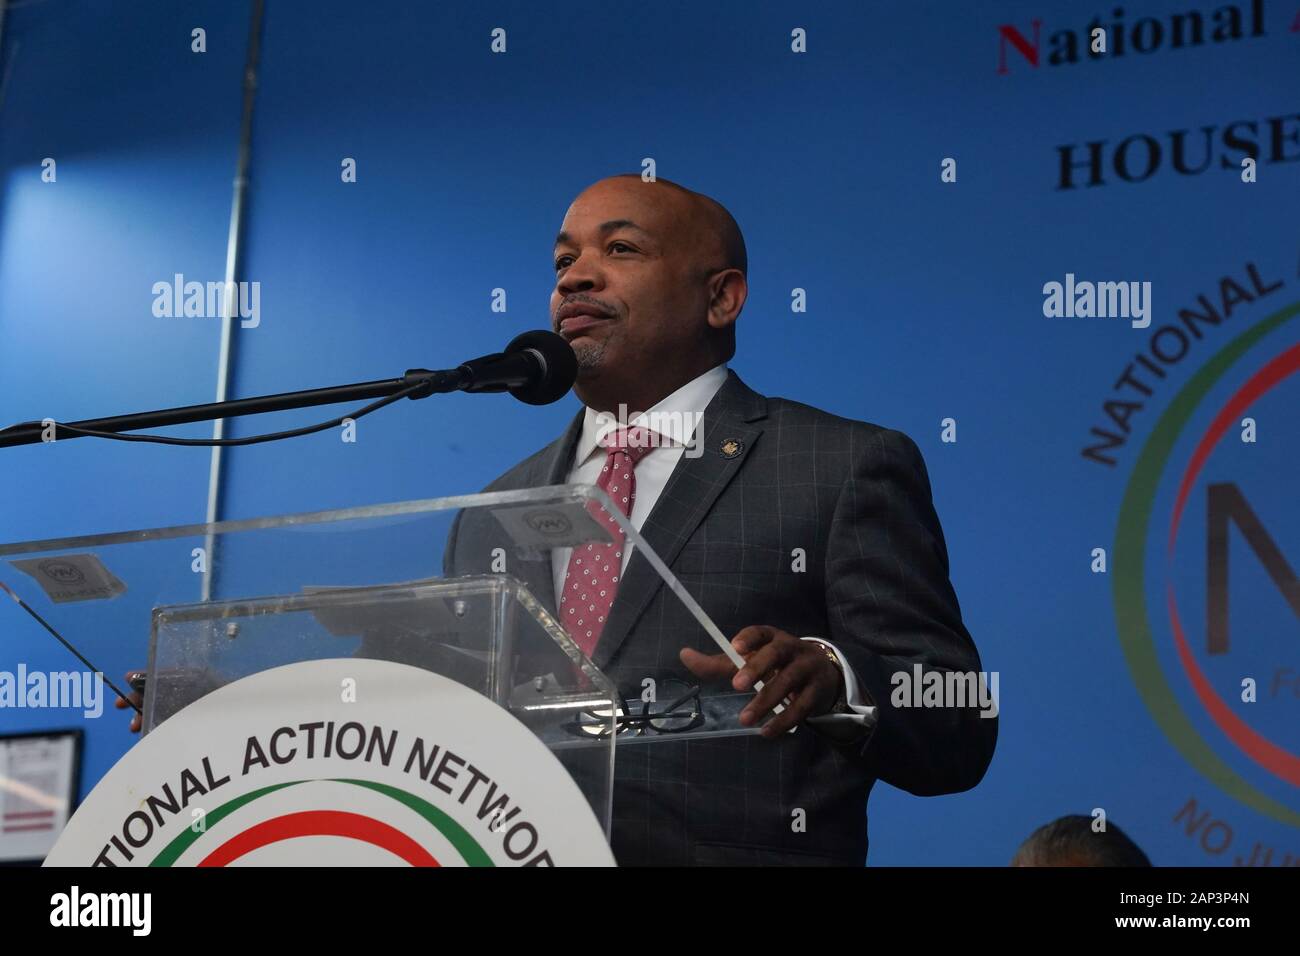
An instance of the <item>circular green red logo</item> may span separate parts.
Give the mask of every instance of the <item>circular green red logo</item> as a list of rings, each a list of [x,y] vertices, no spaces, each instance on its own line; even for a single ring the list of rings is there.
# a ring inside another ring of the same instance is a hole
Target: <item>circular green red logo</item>
[[[1191,765],[1229,796],[1279,822],[1299,827],[1300,763],[1289,701],[1269,708],[1258,702],[1285,680],[1295,643],[1283,643],[1281,627],[1264,626],[1229,639],[1229,566],[1237,577],[1254,576],[1255,598],[1237,617],[1300,604],[1284,545],[1269,527],[1295,514],[1293,492],[1283,494],[1287,514],[1262,516],[1251,502],[1262,486],[1297,488],[1296,474],[1270,472],[1265,454],[1243,469],[1232,445],[1253,409],[1268,401],[1275,410],[1282,387],[1294,388],[1300,365],[1300,344],[1269,348],[1273,340],[1300,312],[1300,303],[1275,312],[1227,344],[1184,385],[1161,416],[1141,452],[1122,500],[1113,550],[1112,583],[1120,643],[1143,701],[1168,739]],[[1267,418],[1275,448],[1300,439],[1294,402],[1288,415]],[[1245,379],[1224,396],[1224,384],[1234,377]],[[1228,560],[1230,546],[1243,556]],[[1239,471],[1250,480],[1235,481]]]

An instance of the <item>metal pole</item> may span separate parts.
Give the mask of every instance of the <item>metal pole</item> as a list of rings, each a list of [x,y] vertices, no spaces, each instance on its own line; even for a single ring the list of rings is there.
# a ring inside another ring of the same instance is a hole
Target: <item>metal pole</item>
[[[236,294],[248,180],[252,125],[264,8],[263,0],[252,0],[247,56],[243,76],[243,97],[241,127],[228,236],[224,304],[217,374],[216,402],[227,401],[233,355]],[[205,522],[211,524],[220,520],[222,483],[224,468],[224,448],[220,445],[212,447]],[[208,601],[212,597],[217,558],[215,535],[207,534],[205,541],[207,569],[203,577],[201,600]],[[213,426],[213,439],[225,438],[225,419],[217,419]]]

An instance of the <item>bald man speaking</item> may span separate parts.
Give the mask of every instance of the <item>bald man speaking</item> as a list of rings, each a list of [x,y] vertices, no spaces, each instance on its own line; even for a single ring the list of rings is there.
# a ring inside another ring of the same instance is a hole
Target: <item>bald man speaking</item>
[[[923,459],[915,443],[899,431],[838,417],[797,402],[757,394],[728,365],[748,287],[746,246],[734,218],[718,202],[667,181],[630,174],[601,180],[580,193],[565,215],[554,249],[553,328],[573,346],[580,367],[574,390],[585,407],[559,438],[494,481],[488,492],[577,482],[601,485],[622,481],[629,519],[746,659],[738,672],[633,549],[614,544],[598,567],[570,549],[552,551],[545,568],[518,569],[571,635],[629,700],[639,699],[644,679],[704,683],[746,691],[765,683],[740,716],[758,734],[620,748],[615,765],[612,847],[621,865],[747,864],[862,865],[868,852],[866,801],[877,778],[920,796],[962,791],[979,783],[994,753],[998,718],[969,701],[916,707],[912,695],[894,694],[900,679],[979,674],[979,656],[961,617]],[[485,526],[458,524],[445,552],[447,574],[487,573],[494,545]],[[602,604],[580,603],[568,591],[599,573]],[[686,422],[687,435],[650,433],[661,421]],[[809,717],[839,715],[789,732]]]

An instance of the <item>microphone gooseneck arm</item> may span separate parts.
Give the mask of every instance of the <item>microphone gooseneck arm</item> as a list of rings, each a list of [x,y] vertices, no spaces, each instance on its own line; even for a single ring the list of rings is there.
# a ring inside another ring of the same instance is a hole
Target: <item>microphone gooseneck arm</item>
[[[180,407],[65,423],[26,422],[0,430],[0,447],[40,443],[48,429],[53,428],[53,437],[58,440],[89,436],[97,437],[106,435],[126,439],[146,440],[148,436],[127,436],[117,434],[123,432],[330,404],[383,396],[394,401],[402,397],[422,398],[437,392],[456,391],[458,386],[446,387],[444,376],[454,373],[413,370],[406,377]],[[194,444],[210,445],[212,440],[193,440]]]
[[[576,375],[576,361],[570,348],[560,337],[548,332],[528,332],[516,338],[504,352],[485,356],[446,370],[409,369],[403,377],[224,401],[64,423],[48,420],[22,423],[0,430],[0,448],[80,437],[94,437],[184,445],[253,444],[318,432],[360,417],[403,398],[420,399],[436,394],[460,391],[509,391],[530,405],[555,401],[569,390]],[[230,439],[184,439],[161,436],[120,434],[138,430],[367,399],[379,399],[354,413],[319,424],[274,434]],[[574,366],[569,370],[564,352]]]

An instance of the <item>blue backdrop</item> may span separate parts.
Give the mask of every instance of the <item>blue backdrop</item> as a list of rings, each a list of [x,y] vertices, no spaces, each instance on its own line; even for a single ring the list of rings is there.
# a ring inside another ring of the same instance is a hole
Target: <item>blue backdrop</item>
[[[1002,729],[992,769],[973,793],[922,800],[880,785],[871,799],[873,864],[1003,864],[1037,824],[1101,807],[1162,865],[1300,860],[1300,616],[1292,570],[1300,560],[1300,509],[1295,508],[1300,277],[1300,24],[1294,4],[1256,0],[1218,8],[1202,0],[1097,5],[1056,3],[491,3],[417,4],[268,1],[256,108],[244,278],[261,282],[260,325],[239,331],[233,389],[238,396],[390,376],[495,350],[519,331],[546,325],[551,243],[570,198],[593,180],[654,160],[658,174],[720,199],[742,224],[750,250],[750,290],[733,365],[753,388],[908,432],[925,452],[965,619],[1001,689]],[[212,400],[220,320],[153,316],[154,282],[223,277],[249,4],[19,0],[3,22],[0,120],[0,424],[49,416],[61,420]],[[495,395],[400,403],[362,422],[356,445],[330,434],[229,452],[223,515],[245,517],[473,491],[560,432],[577,400],[531,409]],[[0,450],[0,542],[203,520],[208,451],[85,441]],[[1045,316],[1043,285],[1066,278],[1152,283],[1152,322]],[[68,669],[67,654],[16,610],[0,613],[0,669]],[[1270,575],[1260,543],[1229,519],[1226,543],[1210,534],[1209,487],[1234,486],[1283,560]],[[86,791],[131,743],[118,712],[87,723]],[[76,713],[5,710],[0,730],[65,726]],[[1211,654],[1206,625],[1211,593],[1228,601],[1229,646]],[[143,638],[98,663],[117,674],[142,660]],[[279,416],[275,428],[320,420],[320,410]],[[1096,16],[1109,52],[1085,53]],[[193,28],[206,29],[206,53],[191,52]],[[357,182],[341,181],[343,158],[356,159]],[[793,289],[806,289],[807,312],[791,311]],[[507,312],[491,310],[494,288],[507,290]],[[506,52],[490,50],[495,27],[506,30]],[[1243,182],[1243,157],[1256,158],[1255,182]],[[57,181],[42,181],[44,159],[57,161]],[[269,430],[257,419],[234,433]]]

